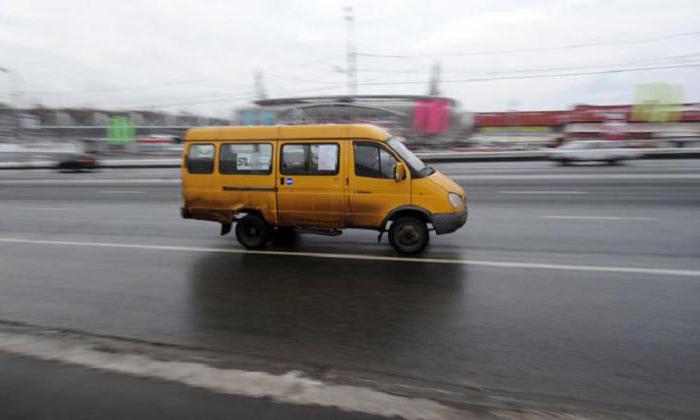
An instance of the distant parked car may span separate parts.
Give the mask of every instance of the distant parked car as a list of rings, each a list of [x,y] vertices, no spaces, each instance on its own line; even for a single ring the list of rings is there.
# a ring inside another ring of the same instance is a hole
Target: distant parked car
[[[621,161],[638,158],[642,155],[638,150],[624,147],[619,141],[597,140],[582,140],[567,143],[549,152],[550,159],[564,165],[566,165],[577,162],[603,162],[614,165]]]
[[[98,165],[97,159],[92,155],[81,153],[72,154],[66,155],[60,158],[56,166],[56,169],[63,172],[74,171],[72,172],[90,171],[95,170]]]

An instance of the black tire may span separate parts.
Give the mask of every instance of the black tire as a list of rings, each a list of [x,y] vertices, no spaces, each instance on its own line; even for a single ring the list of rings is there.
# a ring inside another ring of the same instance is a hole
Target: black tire
[[[619,161],[615,159],[609,159],[611,160],[607,160],[607,164],[611,166],[613,166],[618,165]]]
[[[270,238],[270,229],[264,219],[256,215],[249,214],[237,221],[235,230],[236,238],[241,245],[248,249],[258,249],[263,247],[267,243]]]
[[[389,230],[389,239],[390,243],[395,250],[402,254],[416,254],[421,252],[429,244],[429,232],[425,222],[415,217],[408,216],[406,217],[401,217],[393,221]]]

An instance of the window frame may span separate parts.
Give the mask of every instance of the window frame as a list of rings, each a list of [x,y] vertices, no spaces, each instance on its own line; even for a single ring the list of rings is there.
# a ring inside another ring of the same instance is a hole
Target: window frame
[[[215,143],[210,142],[208,143],[190,143],[187,147],[187,152],[185,166],[188,174],[197,175],[210,175],[214,174],[216,167],[217,148]],[[211,160],[211,170],[208,172],[192,172],[190,166],[190,161],[192,152],[191,148],[195,146],[211,146],[213,149],[213,154]]]
[[[282,142],[280,149],[279,166],[279,174],[286,176],[336,176],[340,173],[341,159],[341,146],[340,142],[307,142],[302,141],[298,142]],[[319,171],[311,172],[308,168],[308,164],[310,161],[310,152],[313,145],[321,146],[322,145],[336,145],[336,167],[334,172],[324,171]],[[306,173],[289,173],[285,172],[284,163],[284,148],[287,146],[292,146],[295,145],[308,146],[305,152],[307,171]]]
[[[273,143],[263,142],[220,142],[218,149],[218,157],[217,161],[218,165],[218,173],[222,175],[268,175],[272,174],[274,163],[274,152],[275,146]],[[234,172],[222,172],[222,152],[224,147],[229,145],[270,145],[270,163],[268,168],[266,171],[260,170],[237,170]]]
[[[360,145],[373,146],[379,149],[379,154],[381,154],[382,149],[391,156],[393,157],[397,164],[399,163],[403,163],[403,160],[394,153],[391,149],[380,142],[367,140],[352,140],[352,162],[353,172],[354,176],[365,178],[376,179],[387,179],[394,180],[394,173],[390,174],[390,177],[375,177],[371,176],[359,175],[356,170],[355,145]],[[382,157],[378,156],[379,160],[379,170],[381,174],[381,158]]]

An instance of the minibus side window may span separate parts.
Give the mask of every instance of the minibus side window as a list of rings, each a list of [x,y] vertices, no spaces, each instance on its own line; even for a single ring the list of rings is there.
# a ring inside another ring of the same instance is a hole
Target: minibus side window
[[[239,143],[233,144],[223,144],[220,146],[219,161],[219,172],[223,174],[271,174],[272,165],[272,144],[252,143],[249,144]]]
[[[336,143],[323,144],[317,143],[311,144],[284,144],[282,147],[280,172],[284,175],[337,175],[339,168],[339,145]]]
[[[213,144],[192,144],[189,148],[189,152],[187,156],[187,160],[186,164],[188,172],[192,174],[209,174],[213,173],[214,165],[214,153],[215,149]]]
[[[394,168],[397,162],[396,158],[386,150],[377,144],[366,142],[355,142],[353,147],[354,153],[354,168],[356,176],[376,178],[394,179]]]

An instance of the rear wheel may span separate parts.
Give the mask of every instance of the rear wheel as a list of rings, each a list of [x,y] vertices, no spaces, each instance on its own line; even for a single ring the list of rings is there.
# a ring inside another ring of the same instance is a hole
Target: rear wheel
[[[238,242],[246,248],[251,249],[258,249],[264,246],[270,237],[270,231],[269,227],[263,218],[257,215],[249,214],[240,219],[236,224],[235,232]]]
[[[419,253],[428,245],[429,239],[429,233],[425,222],[415,217],[400,217],[393,222],[389,230],[389,241],[393,248],[398,252],[404,254],[415,254]]]

